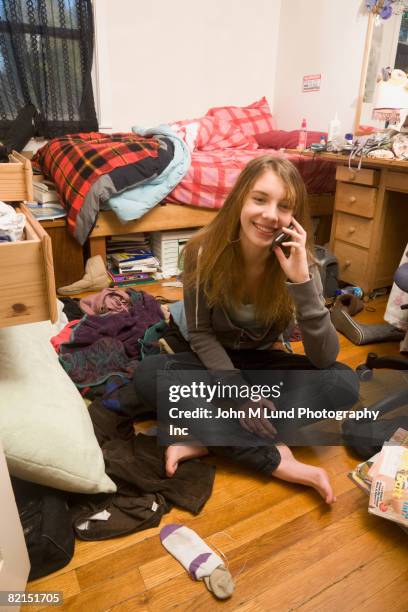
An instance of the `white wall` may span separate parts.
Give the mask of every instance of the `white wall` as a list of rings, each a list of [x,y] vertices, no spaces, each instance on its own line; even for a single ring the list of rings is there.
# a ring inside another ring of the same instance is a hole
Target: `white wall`
[[[102,127],[110,127],[118,131],[127,131],[133,125],[151,126],[163,122],[203,115],[211,106],[227,104],[246,105],[265,95],[272,106],[273,101],[281,0],[204,0],[158,0],[142,2],[138,0],[96,0],[96,10],[101,7],[103,23],[97,23],[97,32],[106,38],[106,46],[99,49],[101,64],[107,65],[107,77],[100,73],[101,105],[105,110]]]
[[[343,132],[352,131],[359,88],[361,67],[368,21],[367,13],[362,11],[360,0],[283,0],[281,10],[277,69],[275,85],[274,114],[280,129],[297,129],[303,117],[307,119],[308,129],[327,131],[329,120],[338,112]],[[320,92],[302,92],[302,77],[309,74],[322,74]]]

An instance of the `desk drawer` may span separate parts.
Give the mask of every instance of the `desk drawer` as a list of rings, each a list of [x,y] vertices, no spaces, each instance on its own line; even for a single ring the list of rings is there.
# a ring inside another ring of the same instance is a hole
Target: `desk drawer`
[[[390,190],[399,191],[404,193],[408,192],[408,172],[395,172],[389,171],[386,176],[385,183],[386,189]]]
[[[375,210],[375,206],[377,190],[375,188],[353,185],[346,183],[338,182],[336,188],[335,205],[335,209],[367,218],[373,218]]]
[[[56,296],[51,244],[50,238],[24,205],[21,205],[21,210],[26,216],[25,240],[0,244],[0,327],[29,323],[50,319],[55,322],[57,318]]]
[[[336,240],[334,246],[334,254],[337,256],[339,265],[339,278],[343,281],[352,285],[361,286],[365,280],[368,267],[368,250],[361,248]]]
[[[378,184],[379,177],[379,173],[375,170],[371,169],[366,169],[348,168],[348,166],[338,166],[336,170],[336,180],[345,182],[349,183],[365,185],[370,186],[374,186]]]
[[[336,215],[336,222],[335,237],[344,241],[367,248],[369,248],[373,221],[365,218],[364,218],[339,212]]]

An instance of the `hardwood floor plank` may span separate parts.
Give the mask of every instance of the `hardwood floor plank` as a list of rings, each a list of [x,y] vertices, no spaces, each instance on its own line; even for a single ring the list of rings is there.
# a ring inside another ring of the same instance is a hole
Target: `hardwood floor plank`
[[[365,601],[359,601],[357,605],[351,604],[350,612],[383,612],[386,610],[391,610],[394,612],[406,612],[408,609],[408,570],[405,570],[400,576],[387,584],[384,588],[378,590],[375,584]]]
[[[70,610],[74,612],[87,611],[97,612],[107,610],[114,605],[138,595],[142,594],[144,590],[144,584],[138,569],[132,569],[132,570],[98,584],[94,587],[83,590],[77,595],[73,597],[66,598],[62,606],[58,606],[58,611],[66,611]]]
[[[359,567],[354,571],[313,597],[308,602],[297,609],[303,612],[325,612],[336,607],[341,600],[342,610],[347,611],[352,607],[357,608],[376,590],[380,589],[388,584],[399,578],[408,564],[408,550],[399,547],[397,539],[397,545],[381,552],[379,556]],[[354,548],[348,547],[348,555],[354,554]]]
[[[53,575],[38,579],[30,582],[27,588],[30,592],[42,592],[53,591],[51,592],[62,591],[64,600],[69,597],[75,596],[80,592],[80,588],[75,571],[73,570],[61,575],[54,577]],[[36,612],[44,608],[41,604],[38,606],[24,606],[24,610],[31,612]]]
[[[148,558],[155,558],[163,554],[163,548],[157,535],[156,535],[141,542],[134,544],[79,567],[76,571],[78,582],[82,590],[92,587],[99,583],[106,581],[120,574],[128,572],[131,568],[137,568]]]
[[[320,592],[377,557],[385,553],[391,544],[396,544],[401,537],[395,530],[386,538],[383,529],[378,529],[378,522],[371,522],[371,530],[361,523],[361,513],[357,513],[342,524],[338,523],[334,526],[335,532],[334,537],[335,545],[329,540],[326,528],[312,540],[306,540],[279,555],[272,561],[264,564],[245,576],[250,584],[264,585],[268,575],[273,577],[274,586],[264,590],[254,598],[261,605],[269,605],[271,611],[278,610],[296,609]],[[338,540],[340,532],[347,545],[339,546]],[[341,604],[343,596],[339,594],[337,605]]]
[[[147,598],[145,593],[144,593],[128,599],[110,608],[107,612],[151,612],[151,608],[148,607],[147,602]]]

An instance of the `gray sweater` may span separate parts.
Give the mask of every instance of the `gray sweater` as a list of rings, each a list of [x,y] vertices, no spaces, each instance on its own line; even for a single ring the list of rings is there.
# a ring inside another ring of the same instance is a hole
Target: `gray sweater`
[[[190,345],[208,370],[236,370],[225,349],[255,349],[269,345],[272,346],[278,339],[283,330],[277,329],[273,324],[256,334],[248,328],[239,327],[233,323],[224,308],[217,306],[209,309],[202,288],[198,287],[184,290],[184,302]],[[338,337],[325,304],[320,276],[317,266],[313,264],[310,268],[310,280],[303,283],[286,283],[294,303],[297,322],[301,330],[303,343],[306,355],[316,368],[328,368],[336,361],[339,349]]]

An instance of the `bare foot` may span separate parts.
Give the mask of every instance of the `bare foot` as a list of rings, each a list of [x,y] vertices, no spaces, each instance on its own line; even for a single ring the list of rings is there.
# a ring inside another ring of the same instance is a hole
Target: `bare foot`
[[[182,445],[171,445],[166,450],[166,473],[168,477],[172,477],[176,471],[179,463],[186,460],[199,457],[206,456],[208,453],[208,449],[204,446]]]
[[[272,475],[285,481],[297,483],[313,487],[319,493],[326,503],[331,504],[336,501],[329,479],[327,472],[322,468],[313,466],[297,461],[288,447],[284,445],[278,445],[278,449],[281,455],[281,462]]]

